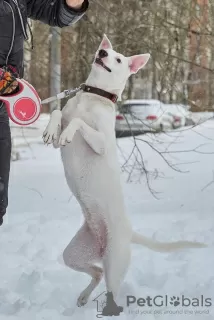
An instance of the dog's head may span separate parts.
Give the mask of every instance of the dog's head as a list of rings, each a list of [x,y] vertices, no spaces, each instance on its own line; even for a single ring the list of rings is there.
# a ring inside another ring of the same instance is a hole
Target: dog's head
[[[89,84],[118,95],[120,99],[125,86],[128,79],[131,75],[136,73],[145,66],[148,61],[150,57],[150,54],[144,54],[126,57],[119,53],[113,50],[112,44],[105,34],[103,39],[96,53],[91,72],[87,82]]]

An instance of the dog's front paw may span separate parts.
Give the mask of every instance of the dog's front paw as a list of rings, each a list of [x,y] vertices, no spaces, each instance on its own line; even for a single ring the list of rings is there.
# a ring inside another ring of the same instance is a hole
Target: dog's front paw
[[[49,121],[48,125],[43,134],[43,140],[45,144],[50,144],[57,139],[59,132],[61,129],[61,112],[60,110],[56,110],[52,112],[50,121]]]
[[[77,306],[80,307],[81,307],[87,304],[89,296],[84,294],[81,294],[78,299],[77,302]]]
[[[71,142],[76,132],[79,128],[79,123],[78,119],[73,119],[75,120],[72,120],[65,130],[64,130],[60,136],[59,141],[59,145],[61,146],[65,146],[66,144]]]
[[[51,124],[50,126],[49,124],[43,134],[43,140],[46,145],[47,143],[47,145],[52,143],[57,139],[58,133],[60,129],[60,125],[55,126]]]

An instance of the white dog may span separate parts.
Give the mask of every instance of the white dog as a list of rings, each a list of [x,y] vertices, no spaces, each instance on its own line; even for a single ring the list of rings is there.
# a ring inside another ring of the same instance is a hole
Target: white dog
[[[190,247],[198,248],[204,246],[203,244],[191,242],[161,243],[153,241],[133,231],[125,211],[124,201],[120,179],[120,168],[117,157],[117,149],[115,135],[115,105],[116,97],[120,98],[126,82],[130,75],[136,73],[145,66],[151,55],[147,54],[126,57],[114,51],[108,39],[105,35],[96,54],[91,72],[83,88],[74,98],[70,99],[62,111],[56,110],[52,113],[49,123],[43,137],[46,144],[53,143],[55,147],[60,147],[64,170],[68,185],[75,196],[80,205],[85,219],[84,223],[65,250],[63,256],[65,264],[72,269],[89,274],[92,278],[90,284],[80,295],[78,302],[79,307],[86,304],[91,293],[99,283],[104,273],[107,291],[112,293],[115,300],[121,284],[125,276],[130,260],[131,243],[141,244],[153,250],[162,251],[169,251]],[[102,263],[102,268],[98,267],[95,263]]]

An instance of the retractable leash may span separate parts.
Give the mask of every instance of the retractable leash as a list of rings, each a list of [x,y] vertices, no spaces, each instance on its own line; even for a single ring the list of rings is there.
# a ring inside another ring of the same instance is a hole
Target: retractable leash
[[[10,83],[9,80],[3,81],[3,90],[1,87],[1,80],[0,83],[0,92],[6,92],[6,97],[4,94],[0,95],[0,99],[5,103],[10,119],[17,124],[24,126],[34,123],[39,117],[41,113],[42,105],[45,104],[68,97],[80,91],[89,92],[100,96],[109,99],[111,102],[116,103],[118,98],[119,97],[115,94],[110,93],[101,89],[90,86],[83,83],[79,87],[72,89],[67,89],[56,95],[46,99],[42,101],[41,100],[37,92],[33,86],[23,79],[14,79],[16,80],[10,78]],[[18,92],[10,93],[12,87],[13,90],[15,85]]]
[[[0,81],[0,92],[4,93],[0,95],[0,100],[5,103],[9,117],[15,123],[19,125],[26,126],[31,124],[35,122],[39,117],[42,109],[42,105],[45,104],[68,97],[73,94],[81,90],[82,84],[79,88],[65,90],[58,94],[42,101],[34,87],[24,79],[14,78],[10,78],[11,74],[4,72],[4,78],[2,82]],[[16,90],[18,86],[18,92],[10,92],[14,90],[14,86]],[[1,81],[1,69],[0,70],[0,79]]]

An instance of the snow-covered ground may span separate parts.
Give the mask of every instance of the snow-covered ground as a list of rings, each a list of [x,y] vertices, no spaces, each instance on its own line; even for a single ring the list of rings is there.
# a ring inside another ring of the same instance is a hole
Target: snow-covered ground
[[[134,229],[162,241],[169,241],[185,239],[201,241],[209,244],[208,248],[197,250],[189,250],[173,253],[157,253],[133,244],[132,261],[117,302],[125,308],[119,319],[158,319],[165,320],[203,319],[214,320],[214,307],[197,306],[193,307],[172,306],[164,307],[140,307],[136,303],[126,308],[126,296],[133,295],[139,298],[162,296],[184,296],[190,299],[202,297],[211,298],[214,305],[214,202],[213,198],[214,186],[214,168],[214,121],[209,121],[192,130],[186,128],[170,133],[155,136],[137,137],[151,143],[153,147],[174,152],[163,154],[177,171],[171,169],[155,151],[145,142],[137,141],[146,166],[150,172],[148,176],[150,185],[158,199],[151,194],[144,179],[139,184],[139,170],[134,171],[127,182],[128,174],[124,171],[122,175],[126,207]],[[10,203],[4,225],[0,229],[0,320],[31,320],[96,319],[98,305],[92,300],[105,290],[104,281],[99,285],[88,304],[82,308],[76,307],[76,300],[80,292],[89,282],[89,277],[70,270],[60,264],[58,258],[81,224],[83,219],[78,204],[70,192],[66,184],[58,150],[43,146],[41,135],[47,121],[47,117],[42,117],[38,123],[40,129],[25,129],[15,140],[15,144],[20,152],[21,161],[12,162],[10,186]],[[123,165],[133,147],[132,138],[118,140],[120,161]],[[131,157],[125,167],[129,172],[135,157]],[[12,129],[13,135],[17,136],[18,129]]]

